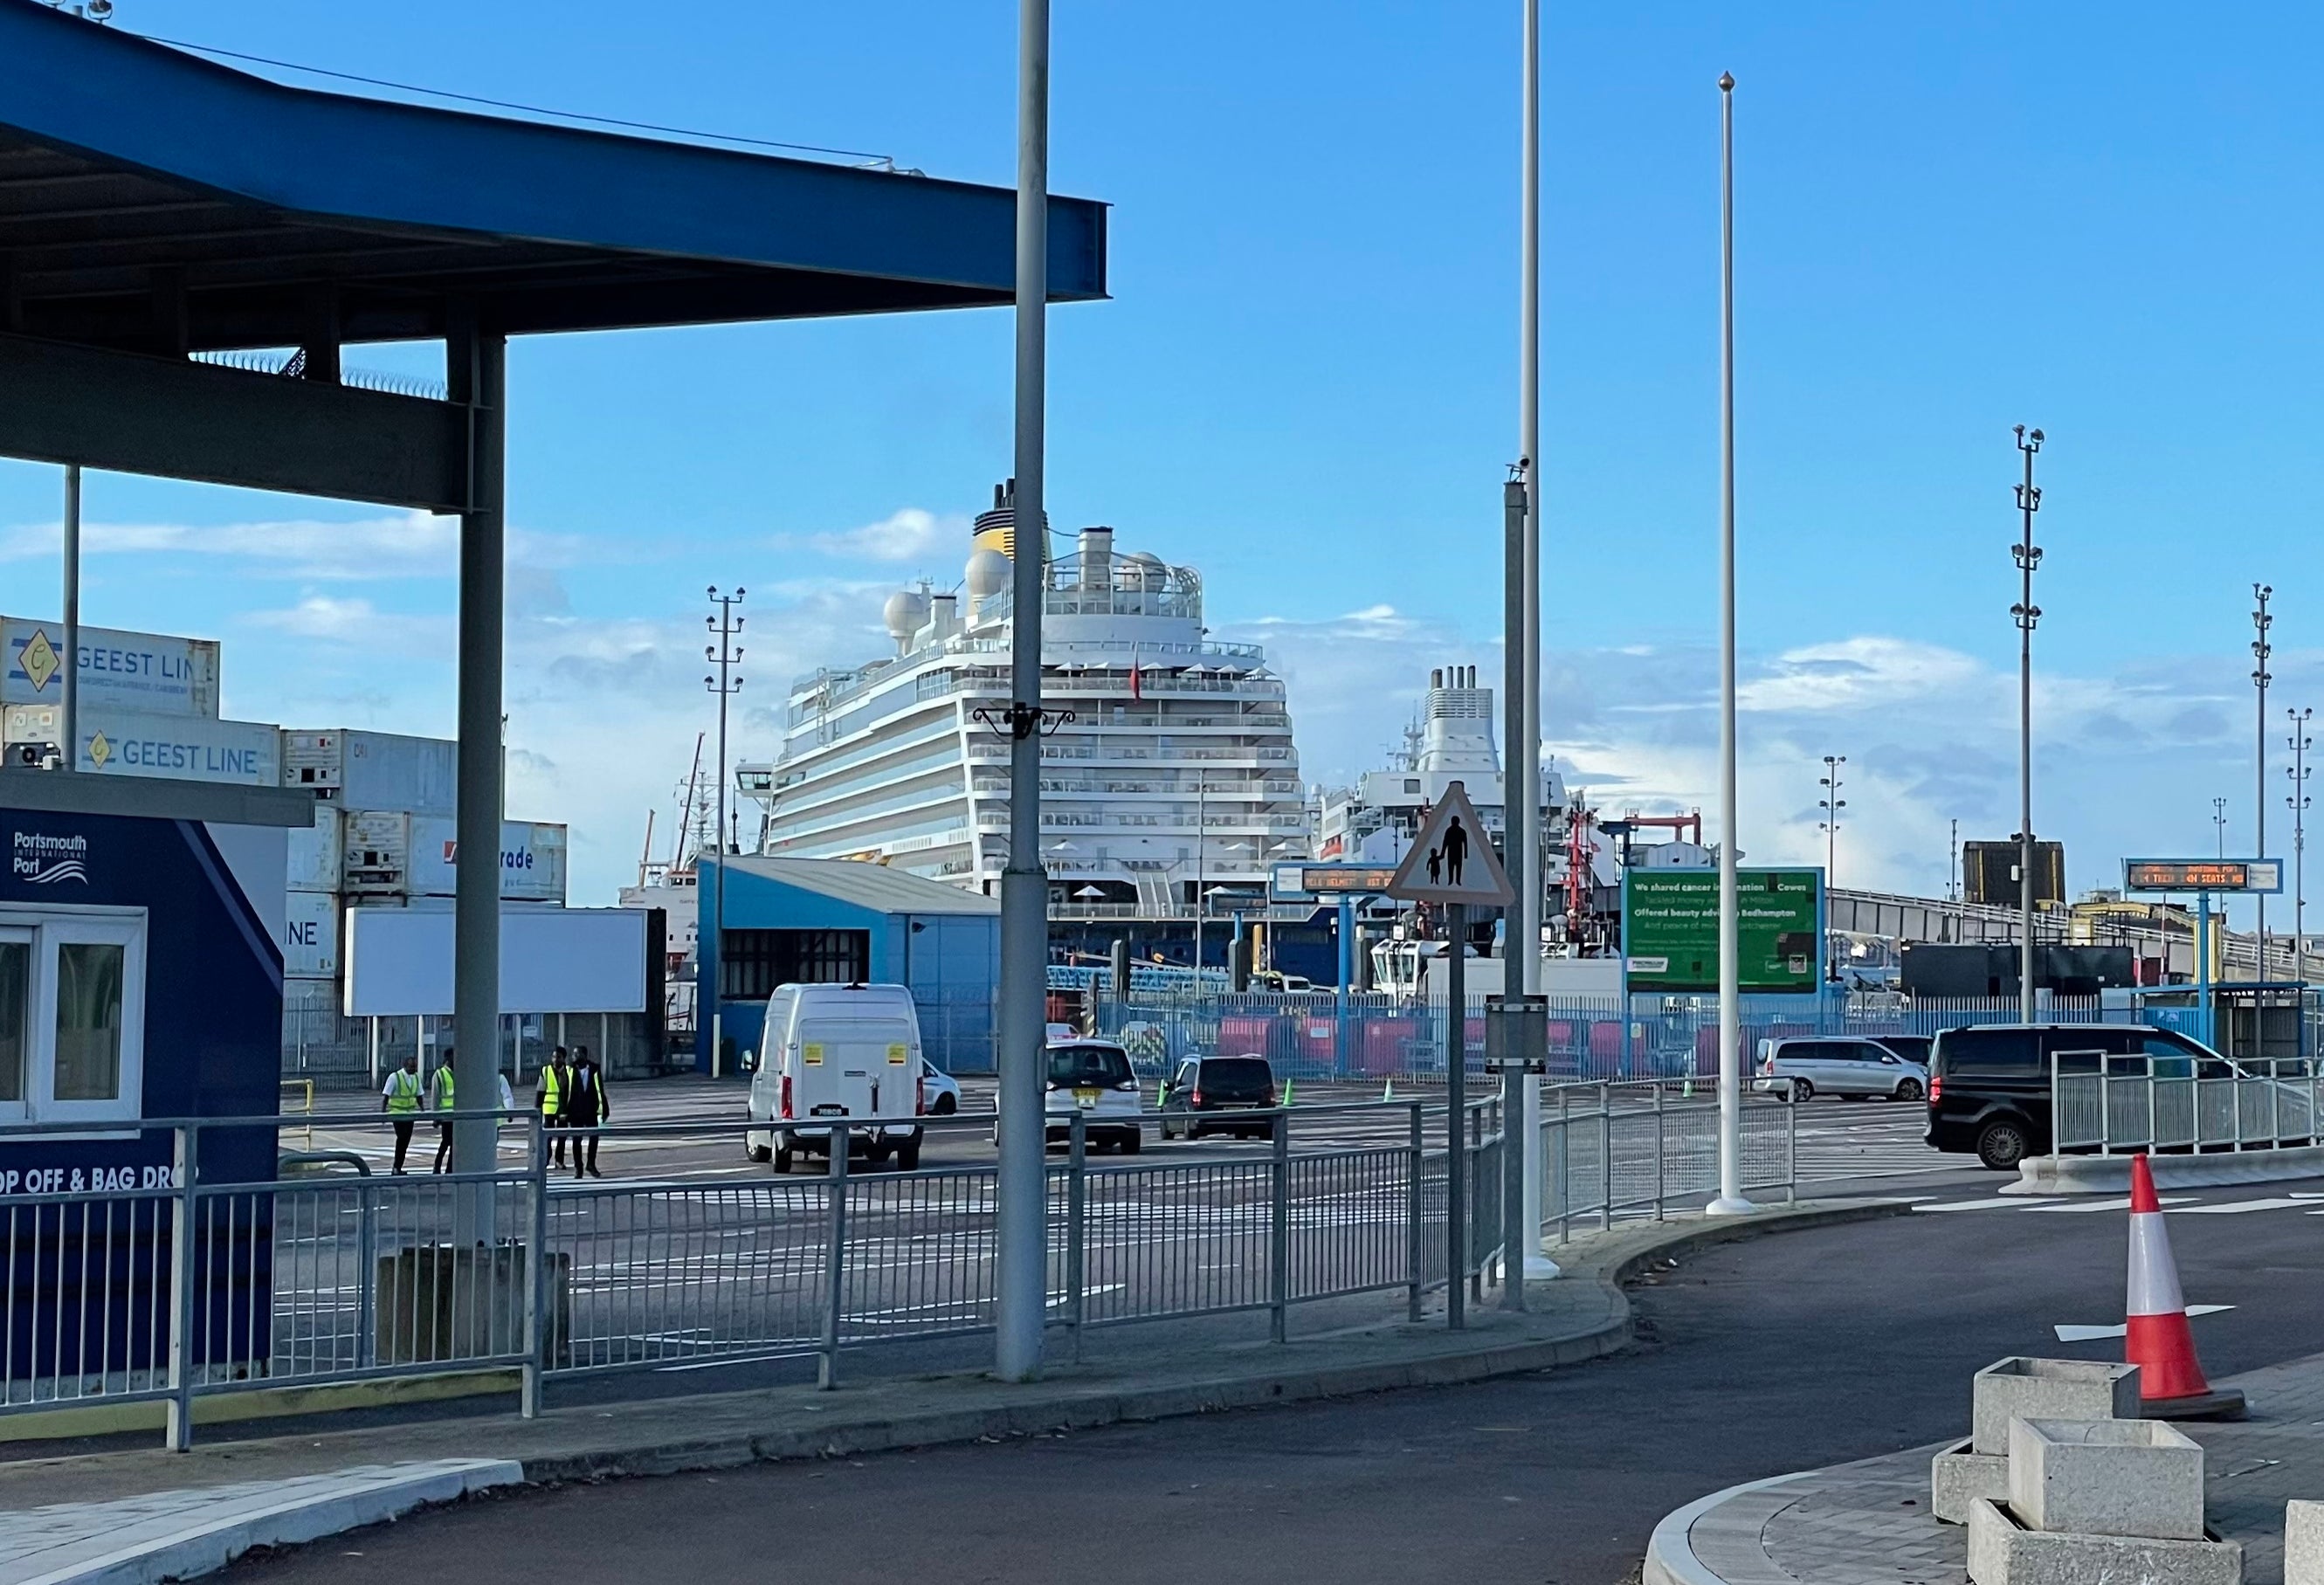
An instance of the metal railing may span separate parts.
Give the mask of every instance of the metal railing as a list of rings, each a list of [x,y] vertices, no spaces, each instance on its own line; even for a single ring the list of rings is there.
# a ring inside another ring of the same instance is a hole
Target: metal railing
[[[1719,1190],[1716,1098],[1689,1094],[1683,1082],[1557,1085],[1544,1092],[1542,1165],[1544,1233],[1554,1223],[1560,1242],[1567,1239],[1576,1221],[1592,1221],[1602,1230],[1625,1216],[1662,1220],[1675,1203],[1694,1210]],[[1798,1108],[1783,1101],[1748,1094],[1742,1098],[1740,1119],[1742,1186],[1746,1193],[1780,1190],[1791,1201],[1796,1182]]]
[[[989,1154],[906,1174],[838,1150],[823,1172],[741,1176],[693,1153],[676,1175],[569,1178],[538,1114],[524,1111],[306,1117],[329,1148],[276,1156],[282,1119],[158,1120],[106,1139],[106,1151],[136,1166],[96,1169],[28,1165],[89,1155],[87,1124],[1,1129],[0,1415],[97,1402],[163,1402],[169,1446],[190,1443],[196,1400],[208,1396],[422,1374],[503,1372],[521,1384],[525,1413],[538,1412],[545,1383],[641,1370],[683,1371],[761,1359],[813,1359],[820,1385],[835,1387],[848,1350],[983,1332],[994,1325],[997,1170]],[[1264,1146],[1100,1157],[1083,1111],[1050,1116],[1048,1321],[1076,1352],[1089,1330],[1234,1313],[1263,1313],[1279,1341],[1298,1305],[1398,1292],[1411,1318],[1450,1274],[1478,1290],[1500,1263],[1504,1129],[1498,1097],[1471,1102],[1452,1143],[1441,1098],[1251,1110],[1236,1120],[1268,1131]],[[1589,1085],[1554,1090],[1543,1125],[1545,1231],[1654,1214],[1715,1185],[1715,1102],[1648,1086]],[[491,1122],[500,1132],[493,1171],[424,1176],[373,1173],[394,1123]],[[633,1162],[653,1145],[732,1147],[734,1161],[771,1143],[764,1125],[722,1120],[606,1126],[594,1132],[606,1160]],[[1745,1110],[1747,1184],[1789,1189],[1794,1109],[1768,1103]],[[848,1120],[859,1130],[891,1122],[981,1145],[991,1117]],[[1449,1166],[1456,1159],[1468,1182],[1466,1236],[1456,1261],[1445,1221]]]
[[[2324,1102],[2324,1081],[2313,1058],[2229,1061],[2224,1058],[2059,1051],[2052,1055],[2052,1147],[2061,1153],[2179,1151],[2246,1151],[2319,1144],[2319,1102]]]

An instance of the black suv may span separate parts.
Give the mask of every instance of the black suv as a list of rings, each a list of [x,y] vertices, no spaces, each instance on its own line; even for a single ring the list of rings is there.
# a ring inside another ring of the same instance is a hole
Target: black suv
[[[1975,1025],[1941,1031],[1931,1055],[1926,1143],[1941,1152],[1974,1153],[1987,1168],[2013,1172],[2025,1156],[2049,1152],[2052,1142],[2052,1056],[2062,1054],[2136,1055],[2218,1061],[2217,1055],[2173,1032],[2141,1025]]]
[[[1278,1096],[1270,1064],[1262,1055],[1248,1055],[1187,1057],[1167,1085],[1160,1102],[1162,1138],[1183,1136],[1195,1139],[1211,1133],[1229,1133],[1237,1138],[1267,1138],[1273,1132],[1273,1119],[1264,1116],[1250,1120],[1245,1114],[1276,1107]]]

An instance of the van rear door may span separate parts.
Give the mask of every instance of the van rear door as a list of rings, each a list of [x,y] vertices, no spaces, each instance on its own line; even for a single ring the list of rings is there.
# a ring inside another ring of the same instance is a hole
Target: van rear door
[[[800,1021],[798,1039],[798,1081],[793,1116],[799,1120],[832,1116],[866,1117],[881,1115],[908,1117],[914,1112],[917,1094],[916,1061],[918,1054],[909,1024],[900,1019],[807,1019]]]

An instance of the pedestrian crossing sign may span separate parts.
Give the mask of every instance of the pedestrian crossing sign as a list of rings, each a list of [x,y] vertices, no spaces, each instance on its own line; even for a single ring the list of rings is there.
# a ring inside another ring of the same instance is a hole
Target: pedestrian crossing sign
[[[1513,904],[1516,894],[1461,780],[1449,781],[1386,891],[1391,898],[1421,903],[1504,907]]]

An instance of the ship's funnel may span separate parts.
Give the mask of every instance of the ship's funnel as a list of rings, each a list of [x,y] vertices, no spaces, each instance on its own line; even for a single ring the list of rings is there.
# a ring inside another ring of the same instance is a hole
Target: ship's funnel
[[[1014,559],[1015,530],[1014,480],[994,486],[994,504],[991,510],[978,514],[973,523],[973,543],[978,548],[992,548]],[[1044,528],[1047,525],[1045,512]]]

